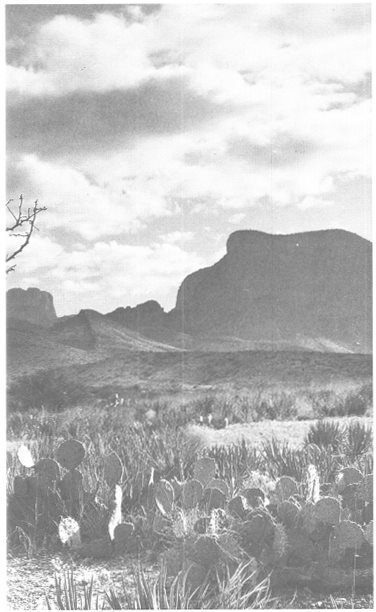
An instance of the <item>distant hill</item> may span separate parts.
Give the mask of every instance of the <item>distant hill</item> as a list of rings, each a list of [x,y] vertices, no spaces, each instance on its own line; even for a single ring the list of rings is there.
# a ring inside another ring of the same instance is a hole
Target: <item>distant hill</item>
[[[200,270],[186,277],[179,289],[175,308],[166,313],[154,299],[134,307],[121,307],[104,315],[92,310],[82,310],[76,315],[57,318],[51,294],[37,289],[12,289],[7,292],[8,350],[8,372],[11,377],[39,369],[83,365],[120,357],[129,353],[192,351],[210,352],[255,351],[306,351],[348,353],[370,353],[372,348],[372,246],[370,242],[354,234],[341,230],[329,230],[288,235],[273,235],[250,230],[234,232],[228,239],[226,255],[213,266]]]

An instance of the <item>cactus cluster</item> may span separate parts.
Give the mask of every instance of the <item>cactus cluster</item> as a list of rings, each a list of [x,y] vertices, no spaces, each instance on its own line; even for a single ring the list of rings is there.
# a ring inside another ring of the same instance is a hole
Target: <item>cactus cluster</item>
[[[345,583],[349,570],[360,580],[372,569],[373,529],[372,511],[373,479],[372,474],[363,475],[357,468],[348,467],[341,470],[334,483],[320,484],[318,472],[311,466],[306,482],[298,482],[289,476],[281,476],[270,486],[240,486],[219,478],[215,461],[207,457],[199,459],[193,467],[193,477],[182,482],[164,479],[149,484],[145,512],[138,525],[132,517],[122,517],[123,464],[115,451],[104,456],[102,461],[101,498],[96,491],[88,491],[80,467],[85,458],[85,447],[77,440],[70,439],[63,442],[56,450],[55,459],[42,458],[35,462],[27,447],[19,448],[18,457],[23,467],[23,476],[14,476],[11,519],[26,532],[32,528],[35,535],[50,533],[60,538],[62,544],[78,551],[83,555],[101,558],[138,552],[142,538],[147,539],[146,546],[154,545],[169,576],[173,577],[183,569],[191,586],[200,586],[207,577],[225,571],[235,571],[241,561],[249,563],[260,574],[274,576],[274,580],[316,581],[331,584],[341,580]]]
[[[366,521],[363,514],[357,521],[347,506],[348,495],[344,495],[350,486],[355,487],[353,495],[362,501],[364,509],[372,500],[372,475],[362,476],[358,470],[347,468],[340,473],[335,484],[321,488],[317,471],[308,483],[298,483],[291,477],[283,476],[276,480],[273,490],[264,491],[258,487],[240,489],[231,496],[227,483],[215,477],[216,467],[214,461],[206,458],[198,461],[193,470],[194,478],[181,484],[181,497],[175,497],[173,486],[164,480],[157,484],[155,500],[156,511],[154,522],[155,533],[170,534],[168,549],[162,555],[169,573],[175,576],[182,568],[193,567],[192,574],[200,584],[211,571],[218,571],[223,564],[234,567],[241,561],[252,560],[258,570],[286,577],[291,569],[291,579],[326,581],[325,567],[329,576],[334,577],[329,571],[337,567],[346,568],[349,559],[366,558],[373,543],[373,522]],[[321,495],[320,490],[324,490],[328,495]]]

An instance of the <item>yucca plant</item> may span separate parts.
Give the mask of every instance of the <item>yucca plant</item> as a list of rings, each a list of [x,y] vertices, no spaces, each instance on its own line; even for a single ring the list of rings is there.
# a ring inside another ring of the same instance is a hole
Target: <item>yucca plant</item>
[[[46,594],[46,604],[48,610],[56,609],[61,610],[98,610],[103,608],[99,603],[99,594],[95,595],[93,589],[94,581],[93,576],[89,584],[83,584],[80,591],[73,569],[64,573],[63,578],[55,574],[55,597],[56,603],[52,604],[50,599]]]
[[[330,448],[336,452],[340,450],[344,441],[345,431],[342,425],[337,422],[326,420],[321,420],[311,425],[306,437],[305,444],[314,444],[320,448],[328,449]]]
[[[353,460],[363,455],[372,449],[372,429],[359,421],[358,421],[348,423],[345,440],[345,450],[347,455]]]

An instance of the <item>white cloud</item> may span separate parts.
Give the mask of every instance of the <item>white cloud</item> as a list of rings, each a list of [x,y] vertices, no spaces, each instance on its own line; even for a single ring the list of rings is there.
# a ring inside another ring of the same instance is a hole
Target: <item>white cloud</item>
[[[171,76],[183,75],[186,88],[209,102],[210,113],[198,123],[184,121],[186,90],[168,90],[173,108],[179,108],[182,130],[163,124],[157,104],[149,107],[154,119],[148,131],[135,129],[130,142],[92,146],[92,150],[66,150],[52,159],[35,145],[35,154],[9,158],[13,176],[12,187],[32,199],[36,197],[49,208],[42,222],[47,231],[76,231],[78,246],[60,253],[58,245],[44,244],[42,251],[55,254],[56,274],[66,291],[88,301],[122,300],[126,303],[157,296],[168,301],[185,274],[203,264],[199,256],[186,253],[193,233],[184,229],[184,216],[189,214],[200,229],[206,213],[225,209],[228,221],[236,226],[245,220],[245,211],[265,201],[272,207],[319,212],[336,204],[338,183],[371,176],[370,133],[371,105],[360,85],[371,70],[369,12],[367,5],[267,4],[251,5],[215,4],[167,4],[146,16],[137,9],[124,15],[99,14],[89,19],[60,16],[41,24],[26,43],[17,65],[9,66],[9,90],[20,94],[8,97],[11,105],[30,96],[57,96],[77,92],[93,92],[96,96],[115,90],[138,89],[151,79],[167,82]],[[163,217],[163,234],[159,229],[152,235],[162,237],[148,247],[133,247],[120,244],[121,236],[145,229]],[[41,261],[37,239],[23,263],[25,274],[33,279]],[[171,216],[181,215],[181,232],[175,218],[169,226]]]
[[[243,221],[245,219],[246,215],[245,213],[237,213],[235,214],[230,216],[229,219],[228,219],[231,224],[237,225]]]
[[[195,253],[190,253],[178,245],[159,242],[149,246],[142,246],[122,244],[115,240],[97,242],[85,250],[65,250],[58,244],[47,238],[42,239],[36,236],[29,246],[28,251],[19,256],[17,261],[18,269],[29,276],[38,277],[40,285],[46,288],[51,284],[59,286],[59,292],[66,295],[75,294],[74,302],[80,304],[80,308],[95,308],[101,311],[108,311],[120,305],[134,305],[147,299],[157,299],[168,309],[173,307],[178,288],[185,276],[203,266],[204,261]],[[8,278],[9,286],[20,286],[18,277],[16,273]],[[63,314],[59,300],[56,294],[58,311]]]
[[[48,210],[43,219],[43,223],[46,228],[62,228],[79,233],[85,239],[92,240],[104,235],[115,235],[139,229],[145,221],[151,218],[170,214],[161,188],[152,181],[135,180],[128,186],[117,177],[111,184],[92,182],[83,171],[66,164],[42,161],[36,156],[27,155],[17,162],[12,170],[19,177],[16,192],[22,192],[31,198],[38,197],[40,203],[47,206]]]

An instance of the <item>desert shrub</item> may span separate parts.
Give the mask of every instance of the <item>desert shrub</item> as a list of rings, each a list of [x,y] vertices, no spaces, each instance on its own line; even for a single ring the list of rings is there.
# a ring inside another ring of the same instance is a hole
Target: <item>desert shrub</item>
[[[69,406],[76,406],[87,397],[87,392],[84,386],[61,373],[52,371],[45,371],[25,376],[17,380],[10,388],[8,394],[8,410],[26,411],[32,409],[40,409],[44,408],[53,411],[60,411]]]
[[[337,422],[325,420],[321,420],[311,425],[306,437],[305,444],[314,444],[321,448],[327,449],[330,448],[335,451],[339,451],[344,439],[344,428]]]
[[[365,414],[368,408],[370,403],[366,393],[365,395],[360,391],[350,393],[345,397],[344,402],[344,413],[349,416],[361,416]]]
[[[372,444],[373,438],[372,433],[372,429],[359,421],[353,421],[348,424],[345,439],[345,450],[348,456],[355,460],[358,457],[367,453],[372,450]]]

